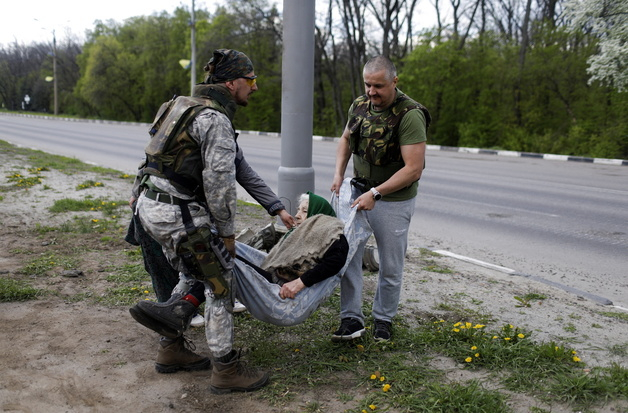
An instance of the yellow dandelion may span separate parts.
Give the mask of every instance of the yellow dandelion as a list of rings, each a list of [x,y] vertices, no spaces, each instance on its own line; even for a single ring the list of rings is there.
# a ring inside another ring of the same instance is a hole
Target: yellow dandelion
[[[452,326],[457,327],[461,325],[461,323],[459,322],[456,323]]]
[[[485,325],[477,324],[476,325],[472,327],[475,329],[480,329],[485,327]]]
[[[479,358],[480,354],[479,353],[475,353],[475,357],[478,358]]]
[[[574,354],[574,355],[578,353],[574,350],[572,350],[572,354]]]
[[[381,376],[379,380],[381,381],[379,382],[384,381],[385,381],[385,376]]]
[[[358,351],[363,352],[365,350],[363,345],[359,344],[356,347]]]
[[[370,377],[371,380],[374,380],[378,377],[374,374],[372,374]]]
[[[472,345],[471,350],[477,350],[477,346],[473,346]]]
[[[469,363],[472,362],[472,357],[467,357],[465,360],[465,362]]]
[[[368,406],[370,407],[369,408],[372,410],[376,410],[377,406],[373,404],[372,404]]]
[[[558,351],[559,349],[559,347],[557,346],[555,346],[555,351]]]
[[[512,339],[509,337],[505,337],[504,340],[509,341]]]
[[[145,294],[149,294],[149,291],[148,290],[144,290],[144,291]]]
[[[116,203],[114,202],[110,205],[115,206],[116,206]]]
[[[294,348],[294,352],[300,352],[300,349],[296,348],[295,350]]]
[[[92,219],[93,224],[94,223],[96,223],[100,220],[96,219]]]
[[[468,322],[465,323],[465,328],[469,329],[472,328],[472,323]]]
[[[384,384],[382,388],[383,392],[388,392],[390,390],[391,386],[390,384]]]
[[[524,334],[520,333],[518,334],[518,338],[522,339],[526,336]]]
[[[101,205],[106,205],[106,203],[107,202],[103,201],[102,200]]]
[[[572,358],[574,362],[579,362],[582,360],[578,357],[576,356],[572,356],[574,357]]]
[[[451,331],[456,332],[460,332],[460,329],[456,328],[455,328]]]
[[[493,336],[492,339],[496,339],[499,337],[497,336]]]

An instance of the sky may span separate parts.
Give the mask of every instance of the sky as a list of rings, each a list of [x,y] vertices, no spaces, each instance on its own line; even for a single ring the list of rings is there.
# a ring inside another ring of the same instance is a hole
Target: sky
[[[146,16],[165,11],[171,15],[177,7],[191,7],[193,0],[30,0],[3,0],[0,15],[0,46],[7,46],[16,42],[21,45],[28,45],[33,42],[52,43],[53,33],[58,43],[69,36],[79,37],[79,41],[85,41],[85,31],[93,29],[95,20],[107,21],[111,19],[122,23],[125,19],[136,16]],[[415,23],[423,22],[422,26],[426,27],[431,26],[428,22],[435,21],[433,14],[433,8],[427,0],[422,0],[426,7],[419,7],[419,19]],[[196,9],[204,9],[213,13],[218,5],[224,5],[226,0],[194,0]],[[317,13],[325,10],[328,1],[322,0],[316,0]],[[276,4],[281,11],[284,0],[269,0],[269,4]]]
[[[54,32],[57,41],[67,37],[68,32],[84,40],[86,30],[93,29],[95,20],[105,21],[111,19],[121,22],[128,18],[136,16],[145,16],[165,11],[171,14],[178,7],[191,7],[193,0],[45,0],[3,0],[0,15],[0,44],[5,46],[16,41],[20,44],[28,45],[33,42],[52,42]],[[206,9],[212,13],[217,5],[224,3],[220,0],[195,0],[195,9]]]

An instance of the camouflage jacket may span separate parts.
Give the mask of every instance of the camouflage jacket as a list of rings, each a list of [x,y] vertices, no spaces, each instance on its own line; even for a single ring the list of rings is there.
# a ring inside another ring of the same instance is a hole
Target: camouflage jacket
[[[152,138],[146,148],[147,164],[141,173],[150,175],[151,182],[160,190],[185,199],[195,198],[200,201],[206,202],[209,212],[214,219],[220,236],[226,236],[234,234],[234,223],[236,208],[236,134],[231,121],[235,112],[235,103],[224,87],[213,85],[202,85],[207,86],[200,97],[179,97],[163,104],[151,127]]]

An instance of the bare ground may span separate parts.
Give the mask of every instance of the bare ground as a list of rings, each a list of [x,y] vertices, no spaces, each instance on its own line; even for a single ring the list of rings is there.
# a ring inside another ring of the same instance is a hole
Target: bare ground
[[[305,411],[306,404],[315,400],[324,412],[339,412],[356,407],[355,403],[339,400],[338,389],[364,397],[364,392],[348,380],[335,386],[308,388],[286,403],[272,405],[258,393],[215,396],[208,392],[209,372],[158,374],[153,367],[158,337],[154,333],[140,326],[129,316],[128,307],[96,304],[80,297],[103,295],[112,285],[106,278],[127,262],[126,252],[132,248],[122,240],[124,233],[105,239],[98,233],[63,235],[36,230],[37,226],[57,226],[72,219],[77,213],[52,214],[48,209],[56,199],[93,197],[119,201],[127,199],[130,188],[129,180],[86,174],[68,175],[53,170],[42,172],[43,182],[28,189],[6,190],[0,194],[0,277],[28,280],[33,286],[47,290],[48,294],[29,301],[0,303],[0,410],[10,412],[162,412],[205,411],[270,413]],[[493,315],[497,326],[509,323],[533,332],[535,341],[559,340],[575,348],[587,366],[606,366],[615,361],[625,367],[628,323],[602,314],[612,310],[585,299],[522,277],[516,277],[445,257],[434,257],[435,266],[453,268],[453,273],[426,272],[417,246],[409,251],[400,313],[410,318],[446,313],[445,307],[470,309],[479,313]],[[81,250],[77,267],[83,274],[75,277],[62,276],[64,267],[55,264],[42,276],[26,276],[23,269],[37,257],[56,257]],[[483,372],[473,371],[446,357],[435,357],[431,366],[445,371],[449,380],[487,379]],[[510,404],[518,412],[534,411],[534,407],[553,412],[571,412],[572,408],[558,403],[548,404],[525,395],[513,394]],[[30,166],[25,158],[0,155],[0,188],[12,187],[7,177]],[[270,221],[263,214],[239,214],[239,227],[259,228]],[[543,295],[546,299],[531,302],[531,307],[520,307],[514,297],[531,293]],[[627,403],[614,401],[594,411],[603,412],[628,411]],[[191,335],[199,353],[207,353],[202,330],[192,330]],[[77,185],[89,179],[103,179],[104,186],[77,191]],[[85,213],[97,220],[103,219],[100,212]],[[122,224],[128,221],[128,211],[118,218]]]

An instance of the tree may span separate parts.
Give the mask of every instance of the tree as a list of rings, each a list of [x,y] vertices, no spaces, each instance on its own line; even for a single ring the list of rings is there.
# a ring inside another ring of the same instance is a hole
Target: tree
[[[568,0],[565,6],[565,16],[572,31],[583,31],[591,33],[599,38],[599,52],[591,56],[588,61],[589,65],[588,72],[591,76],[589,83],[598,80],[603,83],[614,85],[621,92],[628,88],[628,2],[624,0]]]

